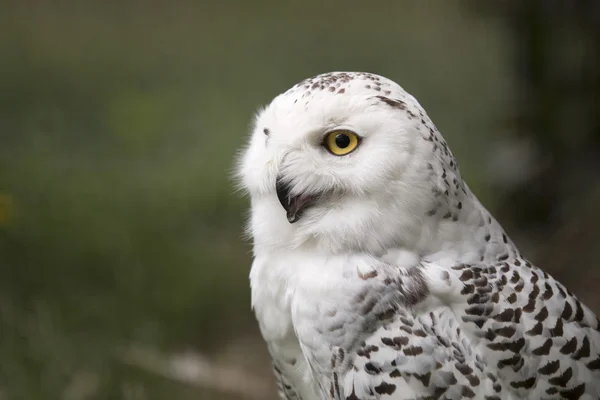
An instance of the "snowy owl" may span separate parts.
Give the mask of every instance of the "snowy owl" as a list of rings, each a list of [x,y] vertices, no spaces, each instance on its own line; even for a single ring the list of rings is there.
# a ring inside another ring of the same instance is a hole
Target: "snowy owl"
[[[598,399],[600,395],[600,335],[598,318],[564,286],[525,259],[497,221],[484,208],[460,176],[457,163],[448,146],[417,100],[389,79],[370,73],[332,72],[304,80],[276,98],[258,113],[249,142],[241,154],[237,171],[241,187],[249,194],[251,205],[248,231],[253,241],[254,258],[250,275],[253,308],[270,352],[281,398],[289,400],[450,399]]]

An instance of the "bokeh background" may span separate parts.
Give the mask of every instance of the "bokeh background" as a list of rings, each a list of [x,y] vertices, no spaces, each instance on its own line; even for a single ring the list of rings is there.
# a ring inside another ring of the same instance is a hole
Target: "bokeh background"
[[[379,1],[150,1],[0,1],[0,399],[184,399],[275,399],[269,363],[249,305],[250,244],[241,237],[247,201],[234,192],[229,178],[235,153],[246,138],[255,110],[301,79],[330,70],[360,70],[382,74],[397,81],[420,100],[450,144],[472,189],[498,218],[527,256],[564,282],[595,311],[600,311],[600,44],[600,3],[596,1]]]

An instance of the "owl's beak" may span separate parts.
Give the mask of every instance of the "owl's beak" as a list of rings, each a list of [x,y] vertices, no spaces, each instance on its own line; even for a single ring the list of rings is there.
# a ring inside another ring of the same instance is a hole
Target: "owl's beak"
[[[309,195],[290,195],[291,188],[289,184],[278,177],[276,181],[276,192],[279,200],[284,209],[286,210],[288,222],[293,223],[297,222],[300,218],[304,209],[310,204],[313,199],[313,197]]]

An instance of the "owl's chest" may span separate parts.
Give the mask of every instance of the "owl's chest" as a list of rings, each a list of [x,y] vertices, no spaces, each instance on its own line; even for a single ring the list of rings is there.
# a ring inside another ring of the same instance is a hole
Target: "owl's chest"
[[[290,266],[290,262],[282,258],[274,257],[263,258],[258,256],[253,263],[251,274],[252,305],[262,334],[273,360],[278,387],[285,392],[285,399],[296,400],[320,400],[310,366],[303,352],[294,326],[292,314],[292,303],[296,292],[282,269]]]

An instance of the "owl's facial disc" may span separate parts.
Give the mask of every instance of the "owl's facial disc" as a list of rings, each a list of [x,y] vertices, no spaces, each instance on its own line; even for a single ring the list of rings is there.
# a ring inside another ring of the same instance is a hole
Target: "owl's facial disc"
[[[315,196],[305,194],[295,195],[291,195],[290,191],[291,191],[290,185],[278,177],[276,181],[276,190],[277,196],[281,204],[286,211],[288,222],[293,223],[297,222],[300,218],[304,210],[312,204],[315,199]]]

